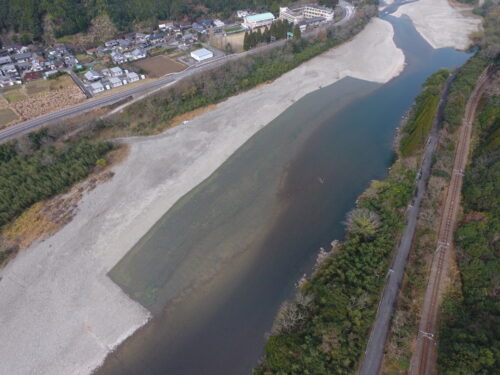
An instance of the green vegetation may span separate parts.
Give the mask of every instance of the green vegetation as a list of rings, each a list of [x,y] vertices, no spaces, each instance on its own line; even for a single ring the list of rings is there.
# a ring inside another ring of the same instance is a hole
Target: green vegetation
[[[465,112],[465,108],[467,101],[475,86],[476,81],[485,68],[490,63],[490,59],[481,53],[479,53],[465,63],[460,69],[452,83],[448,99],[444,111],[444,119],[452,128],[456,128],[461,125]]]
[[[287,34],[291,29],[292,24],[289,24],[288,20],[278,20],[272,24],[270,28],[265,28],[263,32],[259,29],[255,32],[251,30],[250,32],[245,32],[243,47],[245,51],[250,49],[256,46],[261,43],[269,43],[272,39],[276,40],[283,39],[287,38]]]
[[[301,285],[298,299],[287,303],[278,316],[273,332],[265,348],[265,358],[261,365],[253,372],[257,375],[266,374],[351,374],[356,370],[360,358],[367,344],[367,333],[374,319],[378,302],[388,269],[391,257],[404,223],[404,211],[413,193],[415,172],[398,161],[385,181],[375,181],[359,200],[358,207],[348,216],[347,225],[349,230],[346,240],[331,254],[322,261],[310,280]],[[293,316],[300,318],[293,322]],[[291,315],[290,311],[300,312]],[[359,226],[359,222],[367,224]]]
[[[276,0],[199,0],[195,1],[173,0],[158,1],[154,0],[108,0],[94,1],[72,0],[2,0],[0,8],[0,31],[17,32],[20,43],[27,44],[33,40],[40,40],[44,32],[51,31],[56,38],[86,31],[94,18],[107,14],[119,30],[130,30],[135,23],[141,23],[156,27],[158,20],[172,19],[183,20],[187,18],[193,20],[199,17],[221,12],[221,16],[228,17],[234,10],[249,8],[254,9],[269,10],[276,13],[283,2]]]
[[[360,208],[352,210],[348,215],[346,222],[347,231],[352,235],[356,235],[359,236],[365,240],[368,240],[374,237],[378,231],[380,227],[380,219],[378,215],[372,211],[364,208]]]
[[[443,89],[450,72],[445,70],[441,70],[430,77],[423,85],[424,89],[417,97],[414,105],[410,113],[409,118],[403,129],[404,134],[400,143],[400,152],[405,157],[411,156],[424,145],[429,133],[439,106],[440,98]]]
[[[500,123],[500,96],[489,97],[478,117],[479,133],[479,142],[474,151],[472,163],[466,173],[462,190],[464,210],[464,219],[455,234],[460,274],[460,283],[445,300],[443,318],[439,333],[439,343],[438,366],[442,374],[497,374],[500,367],[500,301],[498,296],[500,263],[498,255],[498,234],[500,230],[500,157],[498,146],[500,139],[499,131]]]
[[[46,129],[38,132],[32,133],[21,141],[15,141],[0,145],[0,226],[5,225],[34,203],[51,197],[63,191],[71,185],[89,174],[97,163],[113,146],[108,142],[91,142],[84,139],[64,144],[54,144]]]

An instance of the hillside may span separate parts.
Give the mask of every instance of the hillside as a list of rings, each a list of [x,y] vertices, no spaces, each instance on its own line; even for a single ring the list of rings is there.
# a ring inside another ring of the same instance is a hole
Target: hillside
[[[157,20],[167,19],[186,20],[221,12],[222,17],[229,17],[232,11],[239,9],[264,9],[277,12],[283,3],[289,3],[294,1],[260,0],[187,0],[167,0],[161,1],[151,0],[0,0],[0,29],[2,33],[14,32],[22,44],[27,44],[32,40],[41,40],[45,32],[56,38],[63,36],[87,31],[93,19],[99,16],[108,15],[119,30],[129,30],[133,24],[144,23],[150,26],[155,25]]]

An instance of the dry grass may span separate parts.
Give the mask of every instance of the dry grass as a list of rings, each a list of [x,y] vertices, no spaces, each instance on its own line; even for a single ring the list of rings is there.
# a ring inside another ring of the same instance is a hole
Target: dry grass
[[[146,71],[149,76],[154,78],[161,77],[167,74],[177,72],[184,70],[186,66],[168,57],[163,55],[157,56],[138,61],[132,64],[137,67]]]
[[[21,88],[14,90],[8,92],[4,94],[4,96],[10,104],[13,104],[26,98],[26,96],[21,90]]]
[[[168,123],[165,128],[162,129],[162,131],[166,129],[167,128],[171,128],[180,125],[185,121],[188,121],[205,113],[214,110],[217,106],[216,104],[212,104],[201,108],[179,115],[175,117],[170,121]]]

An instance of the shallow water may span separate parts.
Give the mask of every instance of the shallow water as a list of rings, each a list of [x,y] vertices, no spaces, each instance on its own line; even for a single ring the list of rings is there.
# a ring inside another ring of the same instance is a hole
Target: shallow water
[[[248,374],[261,355],[267,332],[282,301],[293,294],[295,282],[310,269],[320,246],[325,247],[343,234],[342,220],[371,179],[383,179],[393,156],[391,145],[399,122],[410,106],[425,79],[439,68],[460,66],[468,58],[468,54],[450,49],[432,50],[418,34],[408,19],[385,17],[395,26],[395,41],[405,54],[408,65],[401,75],[384,86],[352,79],[345,79],[308,95],[296,103],[252,138],[209,178],[177,203],[109,274],[129,294],[156,314],[155,319],[123,344],[106,362],[98,374]]]

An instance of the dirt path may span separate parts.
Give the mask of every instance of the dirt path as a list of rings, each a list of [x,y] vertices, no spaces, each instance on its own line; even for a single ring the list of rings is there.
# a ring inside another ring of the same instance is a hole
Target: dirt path
[[[436,343],[434,339],[437,327],[437,319],[444,285],[448,269],[454,230],[460,202],[460,197],[464,171],[466,166],[470,142],[472,125],[478,103],[488,83],[488,76],[485,71],[479,79],[473,92],[470,97],[466,107],[464,121],[459,131],[459,143],[456,151],[453,172],[443,211],[435,254],[432,262],[428,285],[425,295],[423,312],[421,318],[415,351],[411,361],[410,374],[417,375],[436,374]]]

